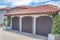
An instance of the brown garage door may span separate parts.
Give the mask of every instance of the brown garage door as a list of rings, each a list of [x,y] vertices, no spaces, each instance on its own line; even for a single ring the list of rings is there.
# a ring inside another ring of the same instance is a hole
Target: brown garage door
[[[22,30],[23,32],[32,33],[32,17],[26,17],[22,18]]]
[[[36,20],[36,34],[39,35],[48,36],[49,33],[51,33],[52,22],[52,18],[51,17],[43,16],[42,17],[38,17]]]
[[[19,31],[19,17],[13,17],[12,20],[12,29],[15,30]]]

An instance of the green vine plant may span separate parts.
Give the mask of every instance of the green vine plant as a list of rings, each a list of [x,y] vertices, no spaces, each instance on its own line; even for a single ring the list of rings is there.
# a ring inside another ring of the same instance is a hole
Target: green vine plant
[[[10,26],[11,20],[11,16],[7,16],[7,26]]]
[[[59,13],[51,15],[53,16],[53,23],[52,28],[53,26],[52,30],[52,33],[55,34],[60,34],[60,16],[57,14]]]

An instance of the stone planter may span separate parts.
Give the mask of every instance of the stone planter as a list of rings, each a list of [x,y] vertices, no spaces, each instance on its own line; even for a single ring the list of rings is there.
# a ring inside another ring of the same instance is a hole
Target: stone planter
[[[13,29],[9,26],[3,26],[3,30],[10,30]]]
[[[48,34],[48,40],[60,40],[60,34]]]

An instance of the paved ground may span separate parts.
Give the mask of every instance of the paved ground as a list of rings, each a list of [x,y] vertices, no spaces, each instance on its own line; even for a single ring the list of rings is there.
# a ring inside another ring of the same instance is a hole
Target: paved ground
[[[3,28],[0,28],[0,40],[45,40],[47,38],[45,38],[41,36],[42,37],[37,37],[33,36],[20,33],[11,31],[5,31],[1,29]]]

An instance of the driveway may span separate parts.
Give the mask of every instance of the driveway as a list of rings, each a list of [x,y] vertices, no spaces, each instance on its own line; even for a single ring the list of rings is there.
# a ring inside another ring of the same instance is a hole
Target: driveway
[[[40,37],[29,35],[28,35],[21,33],[13,31],[5,31],[1,29],[3,28],[0,28],[0,40],[47,40],[47,39],[41,36]]]

